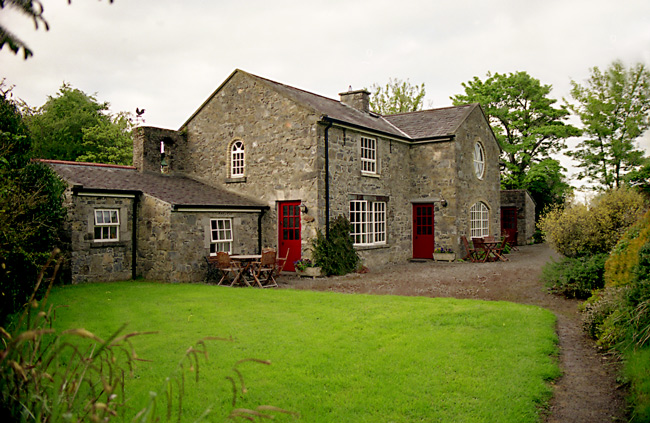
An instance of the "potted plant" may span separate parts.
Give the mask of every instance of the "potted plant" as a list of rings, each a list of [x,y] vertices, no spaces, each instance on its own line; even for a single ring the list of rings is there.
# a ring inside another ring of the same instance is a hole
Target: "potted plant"
[[[301,259],[295,262],[294,261],[294,266],[297,273],[301,276],[308,276],[313,278],[322,276],[322,272],[320,267],[316,267],[310,259]]]
[[[454,261],[456,257],[454,252],[451,249],[443,247],[438,247],[434,249],[433,257],[435,261],[445,261],[450,262]]]

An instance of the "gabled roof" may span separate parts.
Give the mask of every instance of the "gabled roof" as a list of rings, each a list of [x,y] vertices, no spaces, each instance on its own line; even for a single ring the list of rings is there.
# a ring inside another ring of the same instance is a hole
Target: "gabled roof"
[[[400,139],[410,141],[427,140],[451,137],[473,109],[480,106],[476,104],[458,106],[385,116],[380,115],[372,112],[366,113],[345,104],[339,101],[293,87],[251,74],[247,72],[237,69],[220,85],[183,125],[181,129],[187,125],[218,93],[235,75],[240,74],[264,84],[271,89],[322,116],[326,119],[334,122],[368,130]]]
[[[46,160],[40,160],[53,169],[56,173],[73,186],[74,190],[80,191],[144,193],[168,203],[175,207],[213,207],[259,209],[267,208],[262,204],[231,192],[216,188],[188,178],[147,172],[141,173],[135,167],[126,166]]]
[[[416,140],[441,138],[453,136],[456,132],[461,124],[474,109],[479,107],[477,103],[466,105],[413,112],[384,116],[385,119],[406,133],[411,139]]]

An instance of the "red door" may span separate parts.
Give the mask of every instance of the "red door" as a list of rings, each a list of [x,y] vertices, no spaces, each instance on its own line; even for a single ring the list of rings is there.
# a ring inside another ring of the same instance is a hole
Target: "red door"
[[[506,236],[507,242],[511,245],[517,245],[517,207],[501,207],[501,231],[502,235]]]
[[[301,235],[300,212],[300,201],[279,202],[279,221],[278,226],[279,232],[278,236],[279,244],[279,249],[278,256],[284,258],[289,251],[289,256],[284,268],[287,271],[295,271],[294,262],[301,258]]]
[[[434,209],[433,204],[413,204],[413,228],[414,232],[413,237],[413,258],[420,258],[433,259],[434,243]]]

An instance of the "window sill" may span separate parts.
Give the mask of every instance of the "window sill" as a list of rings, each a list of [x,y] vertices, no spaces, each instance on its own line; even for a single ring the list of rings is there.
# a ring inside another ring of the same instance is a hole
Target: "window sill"
[[[128,242],[122,241],[91,241],[90,244],[90,248],[100,248],[121,247],[126,247],[128,246]]]
[[[381,178],[381,175],[376,173],[367,172],[361,171],[361,176],[373,178],[377,178],[377,179]]]
[[[225,182],[226,184],[237,183],[244,183],[248,180],[247,179],[246,177],[237,177],[235,178],[226,178]]]
[[[386,243],[382,243],[384,244],[363,245],[354,245],[355,250],[362,251],[369,250],[373,250],[390,248],[390,245]]]

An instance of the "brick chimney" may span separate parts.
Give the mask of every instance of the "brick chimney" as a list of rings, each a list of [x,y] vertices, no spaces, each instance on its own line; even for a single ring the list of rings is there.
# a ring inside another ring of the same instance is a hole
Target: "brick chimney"
[[[370,92],[364,89],[352,91],[352,90],[347,92],[339,93],[341,102],[354,108],[367,113],[370,111],[369,102],[370,96]]]

